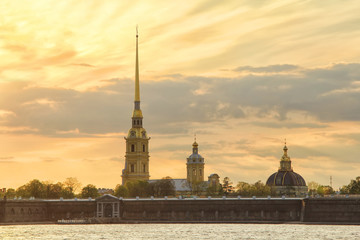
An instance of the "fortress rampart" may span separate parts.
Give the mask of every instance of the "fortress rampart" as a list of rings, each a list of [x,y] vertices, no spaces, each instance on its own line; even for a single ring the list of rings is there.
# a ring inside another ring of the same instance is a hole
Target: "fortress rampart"
[[[360,224],[360,198],[288,198],[284,199],[278,198],[269,199],[265,198],[261,199],[244,198],[210,199],[205,198],[189,199],[126,199],[122,200],[112,196],[106,199],[102,198],[93,200],[14,200],[0,201],[0,223],[21,223],[54,222],[64,219],[87,219],[91,222],[116,222],[120,223],[133,222],[280,222],[308,222],[343,223]],[[108,206],[117,206],[117,215],[111,215],[112,208]]]

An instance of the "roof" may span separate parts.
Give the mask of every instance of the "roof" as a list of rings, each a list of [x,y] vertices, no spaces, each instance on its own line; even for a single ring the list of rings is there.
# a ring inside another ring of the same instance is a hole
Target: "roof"
[[[188,179],[170,179],[172,180],[175,187],[175,191],[180,192],[192,191],[190,185],[187,180]],[[151,179],[153,180],[148,180],[149,183],[153,183],[157,181],[159,181],[162,179]]]
[[[272,174],[268,179],[266,183],[266,185],[273,186],[306,186],[306,183],[303,177],[297,173],[292,171],[280,171],[279,169],[279,171]]]

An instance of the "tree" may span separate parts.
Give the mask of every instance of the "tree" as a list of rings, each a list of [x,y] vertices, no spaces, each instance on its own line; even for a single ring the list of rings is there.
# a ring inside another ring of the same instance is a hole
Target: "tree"
[[[83,188],[82,187],[81,193],[81,197],[84,198],[90,198],[88,197],[95,198],[99,196],[99,194],[97,188],[93,185],[92,184],[88,184],[88,185]]]
[[[335,192],[331,186],[326,186],[320,185],[317,189],[317,194],[322,195],[320,196],[329,195],[335,193]]]
[[[233,193],[234,187],[231,185],[233,184],[230,179],[231,178],[225,177],[223,180],[222,188],[225,195],[227,196],[232,193]]]
[[[127,197],[129,193],[127,188],[123,185],[118,184],[118,186],[117,184],[114,191],[114,195],[118,197]]]
[[[221,186],[220,184],[218,185],[209,185],[207,189],[206,188],[206,192],[207,196],[218,196],[223,194],[223,191]]]
[[[75,197],[75,195],[73,191],[70,187],[64,187],[61,192],[61,197],[63,197],[65,199],[71,199]]]
[[[49,199],[58,199],[63,196],[62,195],[64,184],[60,182],[59,182],[55,184],[49,183],[45,185],[46,189],[46,198]]]
[[[315,196],[313,195],[316,194],[317,194],[317,189],[319,188],[320,184],[316,182],[312,181],[308,183],[308,187],[309,195]]]
[[[141,197],[145,197],[149,196],[149,183],[146,181],[137,180],[135,181],[130,181],[125,184],[127,185],[125,185],[128,190],[129,195],[130,197],[134,197],[138,196]]]
[[[16,196],[16,192],[15,189],[11,188],[9,188],[8,190],[7,188],[6,194],[5,194],[7,198],[14,198]]]
[[[237,187],[236,185],[237,193],[241,196],[251,196],[251,185],[249,183],[243,182],[238,182]]]
[[[68,177],[68,179],[67,177],[64,183],[65,187],[67,187],[72,193],[76,193],[77,190],[81,187],[81,183],[79,182],[77,178],[72,177]]]
[[[44,184],[37,179],[33,179],[35,180],[32,180],[28,183],[18,188],[16,192],[17,195],[22,197],[26,197],[45,198],[46,196],[46,188],[45,184]]]
[[[236,185],[237,192],[239,195],[244,196],[266,196],[271,195],[271,187],[266,185],[259,180],[253,184],[251,184],[244,182],[238,182],[237,187]]]
[[[349,184],[344,186],[340,189],[340,192],[343,194],[360,194],[360,176],[357,176],[355,180],[351,180]]]
[[[149,194],[150,194],[157,197],[170,196],[174,196],[175,194],[175,187],[174,182],[172,178],[167,176],[158,181],[149,184]]]

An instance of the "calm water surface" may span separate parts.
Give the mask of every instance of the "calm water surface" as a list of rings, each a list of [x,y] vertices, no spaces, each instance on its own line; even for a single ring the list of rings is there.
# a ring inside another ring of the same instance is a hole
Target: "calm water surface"
[[[294,240],[307,239],[349,239],[353,240],[360,239],[360,226],[322,225],[268,224],[123,224],[117,224],[113,225],[29,225],[7,226],[0,226],[0,239],[85,239],[89,240],[96,239],[193,239],[271,239],[290,239]]]

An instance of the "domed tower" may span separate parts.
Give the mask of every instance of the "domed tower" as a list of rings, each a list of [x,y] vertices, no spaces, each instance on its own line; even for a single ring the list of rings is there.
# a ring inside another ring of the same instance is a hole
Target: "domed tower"
[[[306,196],[308,189],[306,183],[302,176],[295,172],[293,170],[291,166],[291,161],[290,157],[287,153],[288,149],[285,141],[285,145],[283,149],[284,153],[280,161],[280,165],[279,170],[270,176],[267,180],[266,185],[271,186],[272,190],[278,195],[302,196]]]
[[[205,162],[204,164],[204,159],[198,152],[198,145],[195,138],[195,140],[192,146],[193,146],[192,154],[187,158],[187,180],[190,184],[203,182],[204,180],[204,168]]]
[[[147,135],[146,131],[143,127],[143,117],[142,112],[140,108],[140,94],[139,73],[138,50],[138,32],[136,32],[136,59],[135,82],[135,95],[134,108],[132,116],[132,127],[129,131],[126,138],[125,136],[126,144],[125,167],[122,172],[122,185],[126,184],[127,181],[136,180],[149,180],[149,141],[150,139]]]

